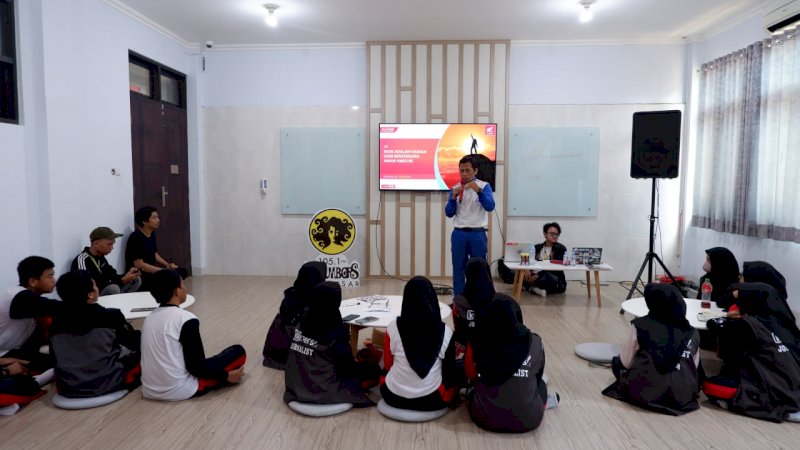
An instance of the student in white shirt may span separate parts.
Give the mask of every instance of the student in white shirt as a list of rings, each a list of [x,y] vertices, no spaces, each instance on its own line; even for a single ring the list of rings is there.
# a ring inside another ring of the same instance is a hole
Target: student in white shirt
[[[152,274],[151,293],[160,306],[145,319],[142,331],[141,343],[142,391],[145,398],[174,401],[187,399],[226,385],[239,383],[243,375],[246,356],[244,348],[240,345],[232,345],[211,358],[206,359],[199,331],[199,321],[195,315],[179,307],[187,299],[187,291],[180,275],[173,270],[165,269]]]

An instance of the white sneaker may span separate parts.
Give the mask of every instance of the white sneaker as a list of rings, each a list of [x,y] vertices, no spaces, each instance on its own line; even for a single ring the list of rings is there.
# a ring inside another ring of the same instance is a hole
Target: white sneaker
[[[9,405],[8,406],[0,407],[0,416],[10,416],[16,414],[16,412],[21,408],[20,407],[17,403]]]
[[[545,408],[547,410],[555,408],[559,405],[560,401],[560,397],[558,393],[552,393],[548,395],[548,396]]]
[[[539,288],[533,287],[529,290],[536,294],[542,297],[546,297],[548,295],[547,294],[546,290]]]

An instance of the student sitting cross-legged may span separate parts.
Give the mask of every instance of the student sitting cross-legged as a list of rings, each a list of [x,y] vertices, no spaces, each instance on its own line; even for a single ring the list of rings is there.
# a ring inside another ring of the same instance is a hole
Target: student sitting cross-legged
[[[287,404],[294,401],[316,404],[352,403],[356,407],[374,406],[374,402],[367,398],[366,391],[361,387],[363,375],[352,355],[348,327],[343,323],[339,309],[341,302],[341,288],[336,282],[322,282],[313,289],[313,301],[309,306],[307,313],[295,330],[290,348],[285,371],[285,387],[284,400]]]
[[[633,320],[629,338],[624,343],[620,356],[612,359],[612,369],[617,381],[602,391],[605,395],[664,414],[679,415],[699,409],[697,400],[699,389],[698,375],[699,355],[698,351],[699,337],[697,330],[693,329],[686,318],[686,304],[677,288],[670,284],[650,284],[645,287],[644,296],[649,311],[647,315]]]
[[[421,411],[433,411],[442,409],[452,402],[457,391],[455,384],[459,374],[455,366],[455,347],[452,339],[453,331],[442,322],[437,296],[430,281],[426,277],[416,276],[407,283],[404,289],[401,315],[394,321],[389,324],[384,342],[384,367],[388,372],[380,391],[384,401],[390,406],[401,409]]]
[[[292,286],[284,291],[284,298],[276,315],[268,331],[263,351],[263,366],[281,370],[285,369],[289,348],[295,329],[306,313],[311,303],[315,286],[325,280],[327,267],[325,262],[319,261],[310,261],[303,264],[299,270],[298,275]]]
[[[536,429],[541,423],[546,407],[555,407],[558,403],[558,394],[552,394],[548,404],[547,386],[542,378],[545,364],[545,354],[541,338],[523,324],[521,308],[514,299],[504,294],[496,294],[482,316],[473,341],[468,348],[468,355],[465,365],[466,374],[474,383],[474,389],[468,395],[469,412],[473,421],[484,429],[497,432],[520,433]]]
[[[97,397],[122,389],[131,390],[138,387],[141,370],[139,365],[140,333],[129,324],[118,309],[108,309],[96,303],[99,296],[98,288],[89,271],[80,270],[62,275],[57,281],[56,289],[64,304],[62,312],[54,321],[50,329],[51,350],[56,362],[55,372],[57,388],[61,396],[73,398]]]
[[[181,276],[173,270],[166,269],[154,273],[152,277],[151,292],[160,306],[145,319],[142,331],[141,354],[142,378],[142,391],[145,398],[173,401],[184,400],[226,385],[239,383],[243,375],[246,356],[244,348],[239,345],[232,345],[211,358],[206,358],[199,330],[199,321],[195,315],[179,307],[186,300],[187,292]]]

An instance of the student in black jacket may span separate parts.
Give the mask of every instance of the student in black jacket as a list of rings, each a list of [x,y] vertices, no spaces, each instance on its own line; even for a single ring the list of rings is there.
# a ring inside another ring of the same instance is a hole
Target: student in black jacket
[[[698,398],[699,333],[693,329],[686,318],[686,305],[679,290],[671,284],[651,284],[645,287],[644,297],[649,311],[647,315],[633,320],[630,337],[625,343],[619,357],[612,359],[612,369],[617,380],[603,391],[605,395],[664,414],[679,415],[699,409]]]
[[[361,381],[358,369],[350,348],[349,328],[343,323],[339,308],[341,301],[341,287],[335,282],[324,282],[317,285],[313,290],[314,301],[309,307],[307,313],[294,332],[285,371],[285,385],[284,400],[287,404],[293,401],[316,404],[352,403],[356,407],[374,406],[374,402],[367,398],[365,390],[361,388]]]
[[[55,319],[50,330],[51,352],[56,360],[55,375],[60,396],[76,398],[93,397],[107,394],[122,389],[130,390],[139,387],[140,369],[140,332],[133,329],[118,309],[108,309],[96,303],[99,296],[97,285],[88,271],[76,271],[62,275],[57,282],[57,290],[64,303],[63,313]]]
[[[321,261],[311,261],[303,264],[299,270],[294,285],[284,291],[284,298],[276,315],[268,331],[263,351],[263,366],[281,370],[285,369],[289,348],[295,329],[306,313],[313,299],[313,294],[315,286],[324,281],[327,273],[326,263]]]
[[[699,282],[700,288],[698,291],[697,299],[701,298],[702,294],[702,286],[705,281],[709,281],[712,286],[711,300],[715,302],[717,306],[726,310],[735,302],[732,295],[732,285],[738,283],[740,273],[738,263],[732,252],[726,248],[722,247],[715,247],[706,250],[707,257],[702,269],[707,273],[700,278]]]
[[[468,351],[470,355],[465,364],[467,375],[475,382],[475,388],[468,397],[470,415],[473,421],[482,428],[497,432],[522,433],[536,429],[541,424],[548,401],[547,385],[542,379],[545,363],[545,354],[541,338],[523,324],[521,308],[514,299],[504,294],[496,294],[486,309],[478,325],[475,338]],[[553,394],[552,406],[557,405],[558,394]]]
[[[523,287],[530,292],[544,297],[548,294],[561,293],[565,292],[567,285],[566,279],[563,271],[540,271],[535,273],[531,271],[524,276]],[[542,261],[563,261],[565,255],[567,250],[565,246],[558,242],[561,232],[560,226],[557,222],[548,223],[543,226],[543,231],[545,239],[543,243],[535,245],[535,260]]]
[[[715,319],[708,322],[709,329],[719,337],[719,355],[723,362],[719,375],[707,379],[703,384],[703,391],[712,402],[742,415],[777,422],[785,421],[789,415],[796,415],[800,409],[800,367],[792,354],[792,345],[779,337],[778,319],[770,316],[769,309],[778,302],[769,298],[778,296],[774,289],[763,283],[742,283],[737,292],[737,305],[740,310],[730,313],[728,318]]]
[[[453,310],[455,351],[457,360],[462,360],[468,345],[472,340],[477,326],[478,317],[492,301],[495,291],[489,267],[485,259],[474,257],[468,260],[466,271],[466,283],[463,294],[454,297]]]
[[[86,270],[90,272],[102,296],[133,292],[137,291],[141,284],[139,269],[132,267],[124,274],[120,276],[107,260],[106,256],[113,250],[116,239],[123,236],[107,227],[97,227],[90,234],[90,246],[86,248],[72,260],[71,271]]]

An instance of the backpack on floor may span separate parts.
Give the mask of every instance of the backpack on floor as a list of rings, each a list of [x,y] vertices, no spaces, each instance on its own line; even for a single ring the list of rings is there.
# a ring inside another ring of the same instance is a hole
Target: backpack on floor
[[[498,259],[498,274],[504,283],[511,284],[514,282],[514,271],[508,268],[505,264],[503,258]]]

